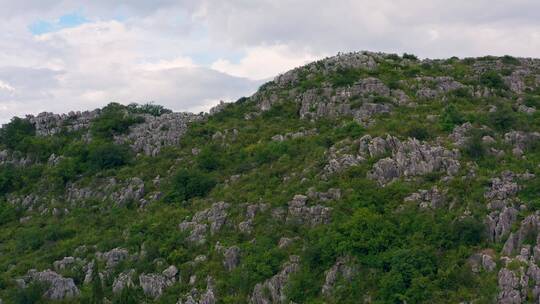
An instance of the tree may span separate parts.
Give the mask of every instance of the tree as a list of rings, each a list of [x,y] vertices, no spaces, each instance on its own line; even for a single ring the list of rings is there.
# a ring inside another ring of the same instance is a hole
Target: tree
[[[103,303],[104,293],[103,287],[99,271],[99,267],[97,259],[93,261],[94,266],[92,272],[92,295],[90,301],[91,304],[101,304]]]
[[[210,191],[216,184],[215,180],[209,175],[196,170],[180,169],[173,178],[170,186],[171,189],[167,197],[167,201],[171,202],[188,200],[195,197],[202,197],[208,194]]]
[[[9,149],[16,150],[23,150],[27,142],[28,138],[35,135],[35,127],[28,120],[15,117],[9,123],[3,126],[0,130],[0,143]]]

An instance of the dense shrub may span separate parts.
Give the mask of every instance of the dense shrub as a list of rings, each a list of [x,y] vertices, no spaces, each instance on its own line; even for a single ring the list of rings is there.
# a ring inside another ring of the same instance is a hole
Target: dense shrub
[[[26,150],[25,148],[28,144],[29,138],[35,135],[35,127],[27,120],[15,117],[9,123],[4,125],[0,130],[0,144],[4,146],[9,149],[16,150]]]
[[[103,142],[96,141],[89,146],[88,153],[88,163],[90,170],[94,171],[119,167],[124,165],[128,163],[130,159],[130,153],[129,149],[125,146],[111,143]]]
[[[212,189],[216,185],[216,181],[209,175],[196,170],[180,169],[173,177],[171,183],[169,192],[166,198],[167,202],[179,202],[191,199],[197,197],[205,197]]]
[[[508,105],[504,104],[500,104],[497,108],[497,110],[493,112],[489,113],[489,121],[494,128],[500,131],[507,131],[511,129],[515,124],[517,120],[515,114],[514,110]]]
[[[426,140],[432,137],[432,135],[428,129],[424,126],[417,124],[413,124],[406,130],[406,134],[408,137],[415,138],[419,140]]]
[[[482,140],[482,133],[480,132],[472,132],[469,137],[464,147],[464,151],[466,155],[474,159],[480,159],[484,157],[486,153],[486,150]]]
[[[131,114],[126,107],[117,103],[111,103],[103,108],[99,116],[92,122],[91,129],[93,135],[104,138],[112,138],[113,135],[127,132],[129,127],[134,124],[143,122],[144,118]]]
[[[456,125],[460,125],[461,124],[465,121],[463,115],[458,111],[457,107],[453,104],[448,104],[444,109],[440,117],[440,123],[443,130],[448,131],[448,132],[453,130]]]
[[[498,89],[502,90],[507,89],[507,87],[503,79],[500,74],[495,71],[489,71],[487,72],[486,72],[480,76],[480,82],[481,84],[493,89]]]
[[[403,53],[403,59],[408,59],[413,61],[417,61],[418,59],[418,57],[413,54]]]
[[[172,110],[168,109],[161,105],[153,104],[155,103],[152,102],[143,104],[132,103],[127,106],[127,110],[131,113],[138,114],[149,114],[155,116],[160,116],[164,114],[172,113]]]

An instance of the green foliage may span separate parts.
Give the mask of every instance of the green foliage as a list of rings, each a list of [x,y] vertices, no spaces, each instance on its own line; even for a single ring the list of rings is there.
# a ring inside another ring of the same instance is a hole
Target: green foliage
[[[520,61],[516,58],[509,55],[506,55],[501,58],[503,63],[505,64],[514,65],[520,65]]]
[[[500,74],[495,71],[490,71],[486,72],[480,76],[480,84],[481,84],[493,89],[503,90],[507,89],[507,87],[503,79]]]
[[[163,106],[155,104],[152,102],[148,102],[150,103],[141,104],[133,103],[129,104],[126,108],[127,108],[128,112],[136,114],[149,114],[155,116],[160,116],[164,114],[172,113],[172,110],[168,109]]]
[[[29,143],[30,138],[35,135],[35,128],[28,120],[15,117],[7,124],[2,126],[0,130],[0,145],[2,145],[9,149],[15,150],[26,151]]]
[[[99,137],[109,139],[116,134],[121,134],[127,132],[129,127],[134,124],[143,122],[145,120],[141,117],[135,116],[128,111],[128,108],[117,103],[111,103],[103,108],[99,116],[92,122],[91,129],[93,135]]]
[[[465,145],[464,150],[465,154],[470,157],[474,159],[480,159],[484,157],[486,153],[486,149],[482,140],[482,133],[480,132],[473,132],[469,137]]]
[[[212,189],[216,185],[216,181],[209,175],[196,170],[181,169],[173,176],[169,191],[165,199],[169,202],[181,202],[193,198],[206,196]]]
[[[419,140],[426,140],[431,138],[432,136],[431,132],[424,126],[417,123],[412,124],[414,125],[409,126],[407,130],[406,129],[406,134],[408,137],[415,138]]]
[[[408,59],[414,61],[418,61],[418,57],[413,54],[403,53],[403,59]]]
[[[104,295],[103,284],[100,276],[99,265],[98,261],[94,259],[93,265],[94,263],[94,267],[92,271],[92,287],[91,291],[92,291],[90,302],[92,304],[100,304],[104,303]]]
[[[46,303],[42,296],[48,288],[48,286],[46,283],[34,281],[27,285],[26,288],[15,288],[13,295],[13,303],[22,304],[33,304]]]
[[[440,117],[440,120],[441,128],[445,131],[449,132],[453,130],[456,125],[460,125],[461,124],[465,121],[463,115],[458,111],[457,107],[453,104],[448,104],[444,109]]]
[[[331,84],[335,87],[338,87],[349,86],[353,84],[357,81],[364,75],[363,72],[357,69],[346,69],[340,68],[331,76],[330,80]]]
[[[95,141],[88,146],[88,154],[87,158],[89,167],[89,169],[95,171],[108,169],[115,168],[122,166],[128,163],[131,157],[131,153],[129,149],[125,146],[111,143]]]
[[[489,113],[489,122],[496,130],[501,131],[507,131],[513,128],[517,121],[515,113],[513,109],[509,105],[505,104],[499,104],[496,111]]]

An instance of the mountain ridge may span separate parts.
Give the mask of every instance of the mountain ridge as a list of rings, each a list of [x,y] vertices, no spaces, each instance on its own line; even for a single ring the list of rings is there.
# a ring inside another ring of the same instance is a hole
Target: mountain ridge
[[[428,303],[479,302],[522,303],[539,299],[540,279],[538,268],[539,190],[540,132],[540,59],[502,57],[419,59],[414,55],[356,52],[325,58],[279,75],[252,95],[231,103],[222,103],[205,114],[174,112],[154,104],[124,106],[114,103],[98,110],[63,114],[46,113],[14,119],[0,129],[0,270],[0,296],[6,303],[60,301],[68,303],[138,303],[142,302],[175,303]]]

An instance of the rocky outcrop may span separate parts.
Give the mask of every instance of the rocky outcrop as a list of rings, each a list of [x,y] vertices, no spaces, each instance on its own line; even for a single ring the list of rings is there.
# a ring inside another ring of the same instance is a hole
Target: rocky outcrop
[[[145,295],[151,297],[155,299],[160,297],[164,293],[165,289],[171,286],[177,281],[176,276],[179,272],[175,266],[171,266],[164,270],[162,274],[141,274],[139,277],[139,283]]]
[[[21,167],[30,165],[34,163],[32,159],[28,156],[27,155],[23,155],[21,152],[15,151],[4,150],[0,150],[0,165],[8,165],[19,166]]]
[[[190,123],[204,119],[204,115],[200,115],[186,112],[184,113],[167,113],[159,116],[147,115],[143,115],[144,119],[143,123],[137,124],[130,127],[128,134],[115,136],[115,142],[119,144],[127,143],[136,152],[151,156],[157,156],[163,147],[177,145],[187,130]]]
[[[447,93],[464,87],[464,85],[456,81],[452,77],[444,76],[434,77],[426,76],[421,77],[417,77],[414,84],[413,89],[416,89],[416,95],[421,98],[428,99],[432,99],[438,97]]]
[[[306,194],[309,199],[312,200],[318,201],[325,202],[333,200],[337,200],[341,199],[342,193],[341,189],[333,188],[328,189],[326,192],[319,192],[314,189],[316,188],[311,187]]]
[[[286,298],[285,289],[291,274],[297,272],[299,269],[299,256],[290,256],[289,261],[283,265],[281,271],[265,282],[256,284],[256,285],[250,298],[250,303],[257,304],[280,303],[286,303]]]
[[[194,215],[190,221],[184,221],[179,226],[180,231],[189,231],[190,233],[186,239],[190,242],[198,244],[202,244],[206,241],[205,237],[209,226],[212,235],[218,232],[226,222],[228,216],[227,209],[231,206],[227,203],[223,202],[219,202],[212,204],[211,208],[198,212]]]
[[[107,268],[113,268],[121,262],[129,257],[129,253],[128,250],[121,248],[115,248],[107,252],[101,254],[97,254],[103,261],[104,259]]]
[[[207,286],[204,292],[200,291],[196,288],[194,288],[187,294],[181,297],[177,302],[177,304],[216,304],[217,300],[214,289],[214,283],[212,278],[208,276],[207,281]]]
[[[318,131],[316,130],[318,129],[312,129],[308,130],[302,130],[295,132],[290,132],[283,135],[282,134],[278,134],[270,138],[274,141],[283,141],[287,140],[300,138],[308,136],[316,135]]]
[[[325,281],[321,291],[324,296],[330,296],[334,290],[335,286],[340,279],[350,282],[357,271],[354,266],[350,257],[343,257],[339,258],[333,266],[325,272]]]
[[[529,147],[540,140],[540,133],[538,132],[511,131],[504,135],[504,139],[505,143],[513,146],[513,154],[517,156],[522,156]]]
[[[258,203],[260,204],[253,204],[249,205],[246,207],[246,211],[245,220],[241,222],[238,224],[238,228],[241,232],[249,234],[252,232],[253,226],[253,222],[255,218],[256,214],[266,211],[268,209],[268,205],[263,203]]]
[[[431,173],[445,173],[451,176],[456,174],[460,168],[460,164],[458,160],[459,156],[458,150],[449,150],[440,146],[433,146],[413,138],[403,142],[396,138],[389,135],[384,139],[380,138],[376,138],[366,135],[360,139],[360,148],[359,152],[361,157],[375,157],[387,154],[392,155],[376,162],[372,169],[368,174],[368,177],[375,180],[381,185],[385,185],[400,177],[410,177],[419,176]]]
[[[114,281],[112,287],[112,292],[116,294],[121,293],[124,288],[132,288],[135,286],[133,281],[132,279],[135,274],[135,270],[134,269],[130,269],[128,270],[123,272],[119,274],[119,275]]]
[[[72,278],[65,278],[59,274],[51,270],[48,269],[43,271],[39,272],[35,270],[30,270],[27,274],[22,280],[20,284],[24,288],[27,283],[34,281],[43,283],[47,285],[47,289],[45,292],[44,297],[53,300],[58,300],[71,299],[79,296],[80,292],[74,282]]]
[[[328,224],[331,219],[331,214],[332,208],[319,205],[311,206],[307,206],[308,197],[304,195],[295,195],[291,201],[289,202],[288,213],[286,221],[291,223],[302,224],[306,224],[310,226],[315,226],[323,224]]]
[[[446,202],[445,191],[439,190],[437,186],[433,186],[431,189],[427,190],[422,189],[417,192],[413,193],[404,199],[406,201],[418,203],[420,208],[428,208],[437,209],[442,207]]]
[[[493,258],[490,254],[484,252],[480,252],[473,255],[468,259],[468,263],[469,263],[473,272],[476,273],[483,271],[491,272],[495,270],[497,266]]]
[[[53,266],[56,271],[61,271],[71,269],[76,266],[81,266],[84,262],[82,259],[73,257],[65,257],[61,260],[60,260],[53,262]]]
[[[224,257],[223,264],[226,270],[231,271],[237,267],[239,265],[240,261],[240,248],[237,246],[233,246],[224,250],[224,254],[223,252]]]
[[[65,130],[69,132],[77,131],[85,129],[88,129],[92,120],[99,116],[101,110],[93,110],[95,111],[73,112],[73,111],[66,114],[57,114],[46,112],[41,113],[36,116],[30,115],[27,116],[28,121],[33,124],[36,130],[36,135],[41,136],[55,135]]]

